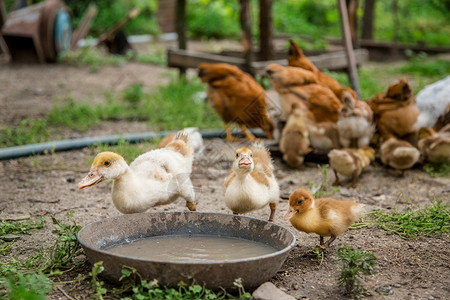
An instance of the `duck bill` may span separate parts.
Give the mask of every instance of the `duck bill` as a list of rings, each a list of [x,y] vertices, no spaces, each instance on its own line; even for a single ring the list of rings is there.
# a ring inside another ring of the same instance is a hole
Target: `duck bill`
[[[248,169],[251,167],[252,161],[251,163],[250,159],[246,158],[242,158],[239,162],[239,168]]]
[[[81,180],[78,184],[79,189],[84,189],[88,187],[92,186],[104,180],[103,176],[100,174],[99,174],[98,170],[91,170],[86,176],[86,177]]]
[[[292,218],[296,212],[294,209],[295,208],[289,207],[289,209],[285,216],[284,215],[284,220],[288,220]]]

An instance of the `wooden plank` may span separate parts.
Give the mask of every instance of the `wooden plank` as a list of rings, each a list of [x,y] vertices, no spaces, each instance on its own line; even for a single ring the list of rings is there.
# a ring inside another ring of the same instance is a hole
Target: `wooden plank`
[[[238,57],[234,57],[187,50],[169,49],[167,53],[168,61],[168,67],[173,67],[177,68],[181,67],[188,68],[196,68],[199,64],[204,62],[209,63],[228,63],[243,68],[245,63],[244,59]],[[307,57],[320,69],[335,70],[339,70],[347,68],[347,59],[344,51],[340,51]],[[279,60],[261,61],[252,62],[252,67],[256,73],[261,74],[263,73],[266,66],[273,63],[283,65],[287,65],[287,59],[283,59]],[[368,60],[369,54],[366,49],[355,49],[354,53],[356,62],[357,65],[361,65]]]
[[[95,17],[97,15],[98,9],[96,5],[91,3],[88,7],[88,8],[85,14],[80,22],[80,24],[76,30],[75,29],[72,35],[70,48],[73,52],[77,47],[78,42],[86,36]]]
[[[245,62],[243,58],[231,57],[213,54],[189,50],[175,49],[168,49],[167,53],[168,63],[168,67],[174,67],[178,68],[182,67],[187,68],[196,68],[201,63],[226,63],[236,65],[241,68]]]

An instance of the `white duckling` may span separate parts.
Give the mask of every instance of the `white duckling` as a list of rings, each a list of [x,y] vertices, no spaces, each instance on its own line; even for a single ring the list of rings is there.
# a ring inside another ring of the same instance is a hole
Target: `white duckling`
[[[84,189],[106,180],[114,180],[112,190],[112,199],[115,206],[123,214],[143,212],[151,207],[171,203],[179,197],[185,199],[187,208],[191,211],[196,211],[194,191],[190,176],[192,170],[193,156],[192,150],[188,142],[188,137],[186,133],[180,132],[165,148],[149,151],[137,157],[129,166],[121,155],[113,152],[101,152],[96,156],[87,176],[79,182],[78,187]]]
[[[235,214],[244,214],[264,207],[269,205],[271,211],[269,221],[273,221],[279,197],[279,187],[277,182],[273,173],[273,167],[269,152],[260,144],[256,144],[253,149],[245,148],[240,148],[236,150],[236,156],[229,174],[225,180],[225,202],[227,206]]]

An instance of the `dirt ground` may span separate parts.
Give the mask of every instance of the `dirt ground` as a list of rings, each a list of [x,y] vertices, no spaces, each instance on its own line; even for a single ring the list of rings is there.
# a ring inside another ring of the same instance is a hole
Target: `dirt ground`
[[[361,229],[348,231],[335,241],[321,264],[310,252],[311,248],[318,243],[318,236],[306,234],[295,230],[283,217],[288,207],[287,197],[296,188],[319,184],[322,180],[322,171],[317,163],[309,162],[299,170],[289,169],[279,157],[275,157],[275,174],[280,186],[281,197],[276,216],[276,222],[292,230],[298,242],[279,272],[271,281],[278,287],[296,298],[323,299],[338,299],[342,297],[336,283],[340,270],[335,253],[341,244],[375,253],[377,260],[377,273],[365,278],[364,285],[375,299],[448,299],[450,292],[450,240],[448,235],[412,240],[405,240],[376,229]],[[73,210],[77,223],[83,225],[103,218],[120,215],[111,202],[111,183],[104,183],[83,191],[77,190],[77,182],[84,177],[95,154],[91,148],[37,156],[0,161],[0,218],[5,219],[26,216],[45,215],[47,228],[25,236],[15,243],[13,253],[18,254],[49,245],[53,241],[50,215],[63,219],[68,210]],[[94,73],[85,68],[63,65],[11,65],[0,62],[0,127],[15,125],[22,119],[42,116],[50,110],[55,100],[70,96],[80,101],[93,102],[104,101],[104,92],[109,91],[114,93],[135,82],[143,82],[146,90],[168,81],[166,68],[131,63],[118,67],[105,67]],[[419,168],[407,171],[404,177],[397,177],[382,166],[375,165],[370,167],[362,174],[360,187],[342,187],[331,195],[336,198],[353,200],[365,204],[371,209],[382,208],[390,212],[395,208],[401,210],[410,205],[424,206],[437,198],[450,202],[450,178],[433,178]],[[214,139],[205,141],[206,148],[202,156],[195,161],[192,178],[196,191],[198,211],[229,213],[223,201],[223,182],[230,166],[236,144]],[[149,130],[145,122],[119,122],[103,124],[85,133],[68,132],[64,138],[138,132],[144,132]],[[56,285],[49,299],[66,299],[61,290],[78,299],[90,299],[93,292],[88,279],[82,282]],[[182,199],[172,204],[149,209],[149,211],[162,211],[185,210]],[[385,285],[392,286],[393,295],[384,297],[374,290]],[[270,212],[268,207],[248,215],[266,220]],[[66,280],[75,279],[78,274],[72,271]],[[334,181],[334,175],[329,172],[328,185]],[[91,267],[86,267],[86,275]]]

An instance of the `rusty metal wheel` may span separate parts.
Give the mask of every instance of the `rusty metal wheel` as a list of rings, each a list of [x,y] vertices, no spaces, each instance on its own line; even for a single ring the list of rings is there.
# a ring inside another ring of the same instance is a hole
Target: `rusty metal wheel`
[[[40,30],[41,43],[46,60],[50,62],[55,62],[60,54],[66,51],[70,47],[71,30],[70,17],[68,13],[68,9],[65,4],[57,0],[49,0],[43,9],[41,17]]]

